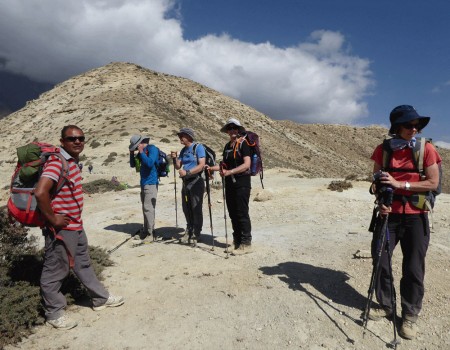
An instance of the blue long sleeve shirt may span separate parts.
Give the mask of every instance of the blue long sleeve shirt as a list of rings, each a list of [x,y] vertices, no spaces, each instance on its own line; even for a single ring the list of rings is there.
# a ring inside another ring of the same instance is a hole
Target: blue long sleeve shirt
[[[140,183],[141,186],[159,184],[156,165],[158,160],[159,154],[157,147],[153,145],[149,145],[144,148],[143,152],[138,154],[137,157],[139,157],[141,162],[140,173],[141,178]],[[136,166],[134,154],[130,153],[130,165],[133,169]]]

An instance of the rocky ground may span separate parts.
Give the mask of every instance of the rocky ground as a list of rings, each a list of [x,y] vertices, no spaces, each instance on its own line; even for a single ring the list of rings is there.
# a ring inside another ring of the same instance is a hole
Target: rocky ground
[[[157,233],[161,236],[157,242],[148,241],[141,245],[132,238],[110,254],[116,265],[106,270],[104,283],[113,292],[124,296],[127,302],[121,307],[95,312],[86,305],[74,305],[67,312],[80,326],[68,331],[59,331],[43,326],[37,327],[34,334],[16,346],[22,349],[180,349],[383,349],[393,338],[392,324],[387,320],[369,323],[366,331],[361,326],[361,311],[365,306],[371,270],[371,260],[366,257],[371,238],[367,228],[371,215],[373,198],[368,194],[368,182],[353,182],[353,188],[342,192],[331,191],[326,188],[332,179],[301,179],[295,171],[275,169],[265,172],[265,190],[255,177],[253,184],[251,207],[255,253],[237,257],[224,253],[226,241],[221,186],[212,191],[212,209],[214,240],[213,249],[207,204],[204,208],[203,242],[195,248],[177,243],[185,222],[179,206],[176,226],[173,179],[164,178],[160,187],[157,206]],[[397,349],[450,349],[449,259],[450,255],[448,214],[450,205],[450,195],[443,194],[438,199],[434,217],[435,225],[427,258],[426,291],[422,315],[418,323],[421,332],[415,341],[402,340]],[[129,238],[142,222],[139,201],[138,177],[130,171],[127,181],[131,187],[125,191],[86,196],[84,219],[91,245],[112,249]],[[397,283],[400,275],[401,252],[398,248],[394,255],[394,272]],[[85,174],[85,182],[98,176]],[[230,234],[230,221],[226,225]]]

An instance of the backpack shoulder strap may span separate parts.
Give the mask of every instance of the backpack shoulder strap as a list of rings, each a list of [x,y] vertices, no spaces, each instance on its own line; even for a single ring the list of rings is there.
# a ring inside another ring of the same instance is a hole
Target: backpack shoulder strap
[[[70,185],[69,174],[69,164],[68,162],[62,154],[58,151],[53,153],[53,152],[50,154],[56,156],[61,161],[62,165],[61,173],[59,177],[58,181],[56,185],[54,195],[56,195],[62,188],[67,181]]]
[[[421,143],[419,152],[417,168],[418,168],[420,174],[423,174],[424,172],[424,158],[425,146],[427,142],[430,142],[423,137],[420,138],[420,143]]]
[[[240,155],[241,153],[242,146],[244,142],[245,141],[250,147],[250,145],[247,139],[246,134],[240,136],[236,141],[234,148],[233,153],[234,158],[236,159],[236,154],[238,151]]]
[[[196,150],[197,152],[197,147],[199,143],[195,142],[197,143],[194,143],[193,148],[193,153],[195,156],[197,160],[197,164],[199,163],[198,156]]]
[[[415,167],[418,173],[422,175],[424,172],[424,165],[423,167],[424,158],[425,144],[430,141],[428,141],[425,137],[420,137],[422,138],[417,139],[415,144],[413,148],[412,149],[412,159]]]
[[[383,153],[382,160],[382,169],[386,171],[386,170],[390,169],[390,163],[392,156],[393,151],[390,145],[390,139],[385,139],[383,140],[382,149]]]

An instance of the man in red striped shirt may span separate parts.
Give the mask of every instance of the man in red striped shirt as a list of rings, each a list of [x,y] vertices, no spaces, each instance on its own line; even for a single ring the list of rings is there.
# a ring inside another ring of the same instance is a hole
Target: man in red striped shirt
[[[76,322],[69,319],[64,313],[64,309],[67,305],[65,297],[60,291],[63,280],[69,275],[70,267],[86,288],[91,296],[94,310],[98,311],[108,307],[120,306],[124,303],[123,297],[111,295],[99,281],[91,265],[88,250],[88,244],[81,217],[83,206],[83,196],[80,170],[78,166],[79,156],[84,148],[85,137],[83,131],[75,125],[68,125],[63,128],[61,134],[61,153],[68,163],[69,171],[63,187],[58,193],[54,193],[56,184],[62,175],[63,165],[59,157],[51,156],[45,165],[41,176],[35,191],[38,207],[47,222],[46,228],[42,230],[45,237],[45,252],[43,269],[40,282],[47,324],[58,329],[68,329],[78,326]]]

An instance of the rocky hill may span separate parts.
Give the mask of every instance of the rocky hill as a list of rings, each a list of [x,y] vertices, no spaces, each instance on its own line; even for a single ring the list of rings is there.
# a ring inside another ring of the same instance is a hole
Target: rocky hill
[[[14,165],[15,147],[37,139],[58,144],[59,132],[64,125],[75,124],[81,127],[87,136],[84,161],[92,163],[98,174],[124,176],[129,173],[127,150],[130,136],[136,133],[148,134],[156,145],[167,152],[181,149],[176,133],[181,127],[188,126],[194,128],[200,141],[204,142],[219,153],[227,139],[219,130],[227,119],[233,117],[238,118],[246,128],[258,133],[261,138],[266,168],[280,167],[296,169],[299,177],[325,177],[342,178],[352,174],[364,179],[370,174],[372,163],[369,159],[371,152],[387,133],[386,129],[378,126],[358,127],[343,125],[299,124],[288,121],[277,121],[236,100],[221,94],[214,90],[187,79],[156,72],[131,63],[112,63],[72,78],[58,85],[35,100],[29,101],[25,107],[0,121],[0,135],[2,142],[0,149],[0,183],[2,190],[7,184]],[[449,151],[440,149],[445,165],[450,163]],[[449,188],[446,180],[445,189]]]

